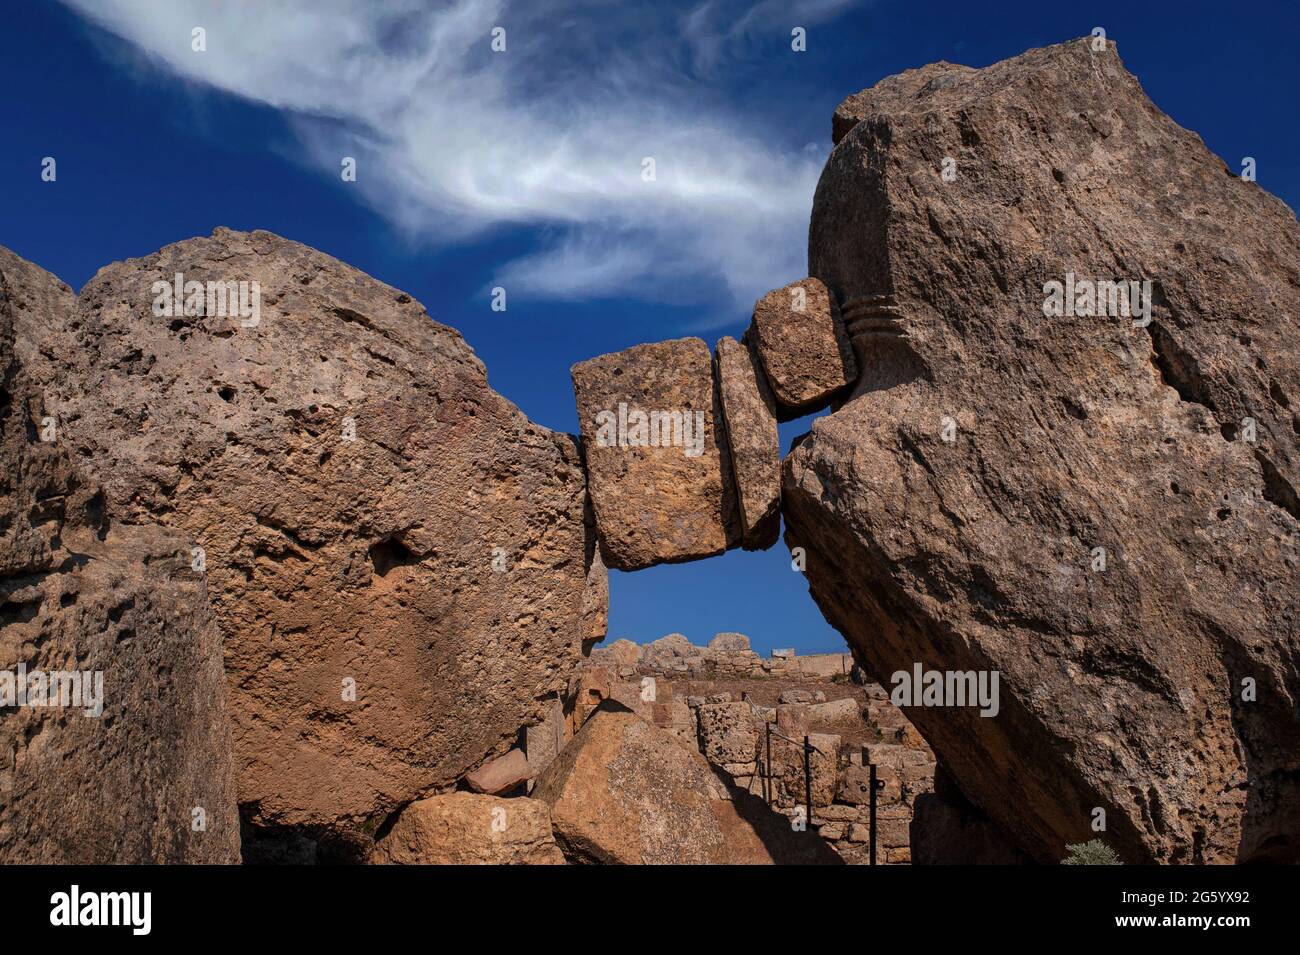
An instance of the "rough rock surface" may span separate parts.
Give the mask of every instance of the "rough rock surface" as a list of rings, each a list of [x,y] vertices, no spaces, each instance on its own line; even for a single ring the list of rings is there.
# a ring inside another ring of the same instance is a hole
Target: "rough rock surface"
[[[735,632],[721,632],[712,637],[707,645],[709,650],[734,652],[751,650],[751,644],[747,635]]]
[[[847,339],[835,297],[818,278],[808,278],[768,293],[756,303],[746,342],[755,348],[776,401],[778,420],[785,421],[800,417],[826,406],[836,394],[855,379],[857,372],[855,360]]]
[[[736,492],[743,546],[747,549],[766,549],[775,543],[779,534],[780,472],[780,453],[774,400],[756,356],[751,347],[724,336],[715,347],[714,364]]]
[[[740,542],[741,536],[730,467],[720,410],[708,346],[696,337],[636,346],[575,364],[572,373],[595,521],[606,566],[626,570],[717,555]]]
[[[538,779],[532,796],[550,804],[555,836],[569,861],[627,864],[762,864],[776,862],[839,862],[838,857],[815,834],[793,832],[787,819],[770,811],[760,799],[726,786],[700,754],[671,735],[612,703],[605,703],[594,713],[562,753]]]
[[[753,763],[757,754],[759,737],[752,705],[747,702],[728,702],[724,703],[706,703],[696,709],[700,749],[707,759],[715,765]]]
[[[585,644],[590,645],[604,640],[607,635],[609,602],[609,589],[608,572],[600,553],[593,524],[589,522],[587,526],[588,541],[587,566],[587,577],[582,602],[582,637]]]
[[[828,806],[835,800],[838,784],[838,760],[841,737],[833,734],[811,733],[795,736],[781,730],[796,742],[773,742],[772,761],[772,772],[784,795],[778,799],[779,805],[806,805],[808,793],[807,780],[805,776],[803,743],[805,736],[814,750],[807,755],[813,807]]]
[[[503,755],[493,759],[466,775],[465,782],[475,793],[498,794],[517,787],[535,774],[523,750],[518,748],[512,748]]]
[[[489,756],[504,752],[580,658],[592,546],[584,527],[585,482],[575,441],[535,425],[488,386],[483,366],[456,332],[433,321],[411,297],[315,250],[264,232],[219,231],[101,270],[84,289],[57,348],[36,349],[70,445],[105,487],[107,512],[120,522],[168,524],[205,549],[209,597],[225,638],[241,807],[254,827],[298,826],[339,836],[360,851],[391,810],[455,780]],[[178,272],[188,281],[260,282],[260,322],[217,315],[155,314],[155,282],[169,283]]]
[[[503,799],[487,795],[454,792],[417,801],[404,808],[391,829],[377,841],[368,861],[372,864],[434,865],[516,864],[521,865],[563,865],[565,860],[552,835],[549,810],[545,802],[528,798]]]
[[[71,290],[40,269],[0,248],[0,686],[14,692],[21,666],[26,668],[24,683],[44,674],[44,686],[70,687],[57,706],[18,706],[7,696],[0,708],[0,863],[236,863],[241,860],[220,634],[207,607],[203,578],[192,571],[188,544],[178,535],[153,526],[115,527],[105,520],[100,490],[77,467],[59,430],[48,432],[44,396],[15,356],[15,331],[61,327],[73,305]],[[86,696],[73,700],[70,684],[51,675],[76,671]],[[17,350],[31,353],[31,340]]]
[[[1295,491],[1300,484],[1300,234],[1293,212],[1253,183],[1243,181],[1150,102],[1110,44],[1101,53],[1076,40],[978,70],[939,64],[901,75],[846,101],[816,197],[810,234],[810,268],[841,300],[862,371],[853,394],[791,453],[782,475],[788,544],[807,547],[810,591],[880,681],[917,663],[939,670],[1000,671],[1000,712],[986,719],[971,707],[911,707],[906,710],[967,798],[1039,861],[1059,862],[1066,844],[1090,839],[1094,807],[1107,811],[1106,840],[1127,863],[1300,859],[1300,587],[1300,529]],[[1045,283],[1088,278],[1152,280],[1155,308],[1147,328],[1124,316],[1047,317]],[[955,180],[942,178],[944,157],[955,159]],[[1257,699],[1242,700],[1244,680],[1255,681]]]
[[[561,750],[568,738],[562,700],[558,698],[547,703],[544,718],[538,723],[525,728],[525,751],[530,777],[534,777],[545,769]]]

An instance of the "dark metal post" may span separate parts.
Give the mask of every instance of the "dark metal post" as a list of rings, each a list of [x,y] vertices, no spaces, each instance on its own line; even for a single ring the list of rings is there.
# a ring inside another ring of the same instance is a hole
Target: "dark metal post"
[[[766,749],[764,782],[765,796],[766,802],[770,806],[772,802],[771,782],[772,776],[771,735],[771,722],[765,722],[766,734]]]
[[[807,814],[806,823],[807,828],[811,831],[812,824],[811,785],[811,777],[810,754],[812,750],[809,736],[805,734],[804,741],[804,767],[806,802],[806,810]]]
[[[869,840],[869,849],[870,865],[875,866],[877,862],[877,828],[876,824],[877,804],[877,782],[876,767],[874,762],[869,764],[869,821],[870,825]]]

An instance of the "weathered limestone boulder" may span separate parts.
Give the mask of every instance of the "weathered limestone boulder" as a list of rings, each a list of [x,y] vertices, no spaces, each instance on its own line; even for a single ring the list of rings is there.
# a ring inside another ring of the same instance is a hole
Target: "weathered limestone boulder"
[[[811,704],[825,701],[824,691],[796,687],[780,691],[778,698],[780,704]]]
[[[704,649],[691,643],[683,634],[668,634],[641,647],[640,660],[646,666],[659,669],[670,670],[679,665],[683,669],[689,668],[690,662],[703,657]]]
[[[813,807],[828,806],[834,802],[839,778],[838,761],[841,737],[834,734],[811,733],[805,734],[812,751],[807,754]],[[782,794],[777,803],[783,806],[805,805],[809,781],[806,776],[803,745],[805,736],[798,736],[795,743],[772,740],[772,774],[779,784]]]
[[[608,567],[629,570],[716,555],[740,543],[741,536],[722,416],[707,345],[696,337],[640,345],[575,364],[572,373],[593,509],[603,558]]]
[[[69,289],[49,274],[0,248],[0,613],[0,864],[239,863],[240,845],[220,633],[208,609],[204,578],[192,570],[189,544],[180,535],[154,526],[120,526],[105,520],[101,490],[81,472],[42,392],[14,351],[32,353],[31,340],[15,349],[15,333],[61,328],[75,301]],[[71,338],[50,338],[64,349],[75,349]]]
[[[824,679],[836,676],[850,676],[853,663],[850,653],[824,653],[822,654],[813,654],[797,657],[797,671],[806,676]]]
[[[602,705],[538,781],[532,796],[549,803],[555,836],[569,861],[627,864],[763,864],[775,862],[839,862],[832,851],[812,833],[793,833],[788,820],[772,812],[757,798],[727,787],[700,754],[667,731],[651,725],[611,703]]]
[[[714,651],[736,652],[752,650],[749,639],[745,634],[730,632],[723,632],[715,635],[708,644],[708,649]]]
[[[562,749],[569,736],[564,713],[563,702],[557,698],[546,705],[544,718],[538,723],[525,728],[525,751],[530,777],[534,777],[542,772]]]
[[[808,711],[810,718],[813,722],[822,723],[835,723],[855,720],[859,715],[859,707],[857,701],[850,697],[810,704]]]
[[[604,646],[593,648],[590,658],[594,663],[616,667],[635,667],[639,661],[641,649],[637,644],[630,640],[623,638]]]
[[[725,336],[716,345],[714,359],[720,402],[726,425],[727,444],[735,483],[743,546],[747,549],[766,549],[775,543],[779,534],[780,472],[780,451],[774,400],[756,356],[751,347]]]
[[[869,805],[871,798],[870,767],[862,765],[851,765],[846,768],[837,785],[836,798],[837,802],[855,806]],[[901,781],[896,773],[877,767],[877,781],[883,784],[877,791],[877,803],[897,802],[901,798],[902,792]]]
[[[705,704],[697,708],[699,744],[704,755],[714,765],[744,764],[754,762],[758,750],[759,738],[752,706],[747,702],[731,702],[727,703]]]
[[[845,102],[836,123],[839,137],[816,192],[810,235],[810,270],[841,300],[862,369],[854,392],[789,455],[782,476],[788,544],[807,548],[811,593],[876,680],[914,668],[1000,674],[998,713],[981,717],[979,705],[905,708],[966,797],[1038,861],[1058,862],[1066,844],[1088,840],[1095,808],[1107,812],[1107,840],[1126,862],[1218,862],[1300,858],[1300,670],[1300,508],[1300,403],[1300,232],[1291,209],[1226,166],[1151,103],[1110,44],[1096,53],[1082,40],[1027,53],[979,71],[941,63],[892,78]],[[1058,292],[1076,281],[1151,281],[1150,292],[1090,300],[1081,284],[1065,310]]]
[[[779,703],[775,709],[776,713],[775,721],[777,729],[786,736],[793,738],[800,739],[809,732],[811,721],[808,703]]]
[[[609,589],[608,572],[601,557],[593,526],[588,526],[587,576],[582,602],[582,633],[584,644],[590,644],[603,641],[607,634],[609,601]]]
[[[768,293],[757,302],[746,340],[756,351],[775,399],[778,420],[785,421],[800,417],[826,406],[837,393],[854,381],[857,373],[856,363],[845,332],[835,297],[818,278],[808,278]]]
[[[375,845],[367,860],[372,864],[426,865],[563,865],[564,859],[552,835],[549,809],[545,802],[529,798],[502,799],[493,796],[461,792],[454,792],[417,801],[404,808],[390,830]]]
[[[648,722],[656,722],[656,707],[665,705],[657,702],[661,690],[665,695],[665,704],[673,698],[671,684],[658,680],[654,677],[643,677],[636,679],[621,679],[611,681],[609,699],[615,702]]]
[[[312,249],[264,232],[219,231],[107,267],[88,283],[61,333],[67,347],[41,347],[42,329],[33,330],[34,364],[70,447],[105,489],[104,509],[117,522],[166,524],[204,549],[209,597],[224,638],[241,806],[250,825],[330,832],[364,852],[371,831],[397,807],[455,781],[486,758],[504,752],[524,725],[532,724],[578,660],[594,607],[585,597],[595,548],[584,528],[585,479],[574,440],[536,426],[488,386],[483,366],[457,332],[435,322],[407,295]],[[245,283],[245,310],[234,309],[241,296],[170,295],[178,273],[186,283]]]
[[[595,665],[589,665],[582,668],[570,677],[564,703],[566,718],[566,738],[573,737],[601,703],[609,698],[615,679],[607,667]]]
[[[473,792],[483,794],[498,794],[514,789],[536,774],[523,750],[511,747],[506,753],[487,762],[465,776],[465,782]]]

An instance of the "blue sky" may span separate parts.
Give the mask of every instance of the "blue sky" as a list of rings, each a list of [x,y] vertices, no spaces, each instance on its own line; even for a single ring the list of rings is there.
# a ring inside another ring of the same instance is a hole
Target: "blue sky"
[[[628,4],[565,0],[524,5],[478,0],[433,4],[408,0],[35,0],[6,3],[0,70],[6,95],[0,116],[0,242],[79,288],[103,265],[224,226],[267,229],[321,249],[419,298],[433,317],[460,330],[487,365],[492,385],[544,426],[577,432],[568,368],[576,361],[641,342],[697,333],[709,341],[743,332],[754,298],[804,274],[807,217],[817,173],[829,150],[830,116],[839,100],[889,74],[942,59],[978,66],[1103,27],[1154,100],[1236,169],[1243,155],[1257,158],[1259,183],[1295,207],[1300,196],[1298,6],[1290,2],[1055,4],[829,0]],[[748,633],[757,648],[839,649],[843,642],[819,615],[782,543],[771,550],[611,576],[610,634],[644,641],[676,630],[699,642],[724,629]],[[490,311],[488,290],[499,283],[509,290],[508,311]],[[359,159],[357,183],[342,182],[338,163],[345,154]],[[807,52],[790,51],[790,29],[807,29]],[[45,156],[58,159],[57,182],[40,181]],[[490,31],[506,28],[506,52],[491,52]],[[656,183],[640,179],[644,156],[656,158]],[[207,50],[191,49],[191,29],[206,29]],[[783,446],[808,424],[783,425]]]

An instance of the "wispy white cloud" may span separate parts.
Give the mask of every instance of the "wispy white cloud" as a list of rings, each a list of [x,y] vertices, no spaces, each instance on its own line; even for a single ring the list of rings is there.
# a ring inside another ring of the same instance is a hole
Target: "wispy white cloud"
[[[793,149],[758,117],[733,115],[710,78],[723,63],[759,43],[788,43],[792,26],[810,26],[839,14],[849,0],[744,3],[709,0],[686,12],[587,0],[522,5],[498,0],[456,0],[432,10],[425,0],[167,0],[62,0],[170,73],[286,111],[310,161],[337,175],[342,155],[358,157],[358,188],[365,199],[405,232],[439,242],[472,240],[500,226],[539,226],[536,251],[500,265],[499,279],[514,293],[570,298],[634,295],[651,299],[749,302],[768,289],[803,275],[807,218],[825,147]],[[491,52],[491,31],[506,28],[506,52]],[[206,53],[191,50],[191,30],[206,30]],[[656,181],[642,179],[643,157],[655,158]]]

